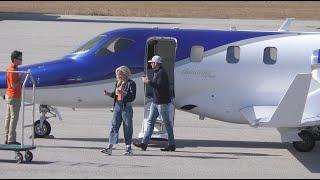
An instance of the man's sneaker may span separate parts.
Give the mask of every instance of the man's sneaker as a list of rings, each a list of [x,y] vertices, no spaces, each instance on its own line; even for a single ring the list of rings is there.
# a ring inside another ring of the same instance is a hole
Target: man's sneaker
[[[9,141],[5,140],[4,144],[8,144],[8,142]]]
[[[134,141],[133,145],[140,148],[144,151],[146,151],[148,145],[143,143],[135,143]]]
[[[105,148],[100,151],[101,152],[108,155],[112,155],[112,148]]]
[[[162,151],[175,151],[176,148],[175,145],[170,145],[166,147],[162,149],[160,150]]]
[[[131,146],[130,147],[126,147],[126,151],[125,151],[124,155],[133,155],[133,152]]]

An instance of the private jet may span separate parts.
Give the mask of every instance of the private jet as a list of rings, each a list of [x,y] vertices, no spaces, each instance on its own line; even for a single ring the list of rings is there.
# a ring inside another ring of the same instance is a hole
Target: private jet
[[[229,30],[184,29],[174,28],[169,29],[161,28],[128,28],[112,30],[98,35],[70,53],[60,59],[20,67],[21,71],[31,71],[36,87],[36,103],[40,105],[41,118],[35,123],[35,136],[44,137],[50,134],[51,127],[48,121],[50,113],[61,118],[56,107],[89,108],[101,108],[112,107],[113,100],[103,95],[104,89],[113,90],[115,80],[115,69],[120,66],[125,65],[132,69],[132,79],[137,83],[137,95],[133,105],[145,107],[145,120],[147,116],[147,108],[151,101],[152,88],[143,84],[141,78],[144,74],[152,78],[153,72],[147,61],[154,55],[160,55],[164,60],[163,66],[169,75],[170,93],[173,100],[173,117],[176,109],[199,115],[199,119],[208,118],[232,123],[247,124],[255,128],[269,127],[277,129],[281,136],[281,141],[292,143],[295,149],[301,152],[308,152],[314,148],[316,141],[320,140],[320,88],[318,70],[320,66],[320,32],[294,32],[289,30],[289,26],[293,19],[288,18],[277,31],[248,31],[238,30],[234,27]],[[4,96],[6,85],[5,72],[1,72],[0,77],[0,94]],[[32,81],[27,81],[26,86],[26,94],[32,94]]]

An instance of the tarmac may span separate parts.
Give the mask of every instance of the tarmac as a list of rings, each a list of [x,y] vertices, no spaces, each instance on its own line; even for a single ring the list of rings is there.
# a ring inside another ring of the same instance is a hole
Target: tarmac
[[[99,151],[107,145],[112,114],[108,108],[98,109],[75,109],[60,107],[59,109],[63,118],[62,122],[55,118],[49,120],[54,138],[42,139],[35,139],[36,150],[32,150],[34,157],[32,163],[17,164],[14,158],[14,152],[8,151],[0,151],[0,178],[23,178],[27,179],[50,178],[144,178],[187,178],[281,178],[320,178],[320,148],[318,143],[312,152],[304,153],[297,152],[290,144],[280,142],[280,136],[276,129],[270,128],[253,128],[248,125],[227,123],[211,119],[199,120],[198,116],[181,111],[176,109],[174,130],[177,148],[175,152],[163,152],[159,149],[166,145],[166,141],[152,141],[146,152],[134,147],[134,156],[124,156],[123,132],[120,128],[120,144],[116,145],[112,156],[104,155]],[[112,29],[130,27],[189,28],[228,29],[233,25],[239,30],[264,30],[271,31],[276,30],[282,25],[282,20],[253,20],[219,19],[154,18],[91,16],[76,16],[41,14],[20,14],[0,13],[0,70],[5,70],[10,60],[10,53],[15,49],[23,51],[24,65],[53,60],[63,56],[94,36]],[[292,25],[292,31],[320,32],[320,21],[303,21],[295,20]],[[138,138],[143,118],[143,109],[139,107],[134,107],[134,139]],[[0,103],[0,131],[0,143],[4,143],[4,115],[6,107],[5,103],[1,98]],[[25,143],[30,144],[31,129],[26,129],[25,134]],[[26,122],[31,123],[31,111],[28,107],[26,111]],[[17,128],[18,141],[21,141],[21,118]],[[40,116],[37,107],[36,118]]]

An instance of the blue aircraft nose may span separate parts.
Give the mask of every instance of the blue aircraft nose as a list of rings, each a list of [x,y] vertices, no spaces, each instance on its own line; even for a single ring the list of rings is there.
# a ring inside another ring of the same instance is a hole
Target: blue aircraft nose
[[[4,72],[0,72],[0,96],[4,95],[6,87],[6,73]]]
[[[6,73],[4,72],[0,72],[0,89],[2,89],[6,88]]]

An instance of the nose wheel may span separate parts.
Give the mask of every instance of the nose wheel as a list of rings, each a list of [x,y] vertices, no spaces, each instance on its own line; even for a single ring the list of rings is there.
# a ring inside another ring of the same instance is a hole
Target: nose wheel
[[[34,123],[34,136],[37,138],[43,138],[49,136],[51,132],[51,126],[49,122],[47,120],[53,117],[57,117],[61,120],[62,120],[61,116],[56,107],[54,107],[47,105],[40,105],[39,108],[39,110],[41,114],[40,119]]]
[[[47,136],[51,133],[51,126],[49,122],[45,120],[44,119],[42,126],[41,124],[41,120],[39,120],[35,122],[34,127],[34,134],[36,138],[43,138]]]

